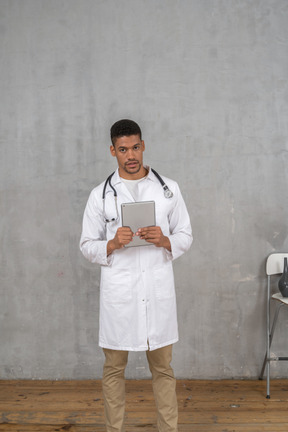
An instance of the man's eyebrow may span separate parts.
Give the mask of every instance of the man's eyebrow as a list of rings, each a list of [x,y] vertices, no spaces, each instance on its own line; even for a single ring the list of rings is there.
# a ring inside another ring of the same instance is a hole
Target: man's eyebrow
[[[132,147],[130,147],[123,145],[118,146],[118,149],[123,148],[123,149],[132,148],[136,146],[142,145],[141,144],[141,142],[137,143],[134,144],[130,146]]]

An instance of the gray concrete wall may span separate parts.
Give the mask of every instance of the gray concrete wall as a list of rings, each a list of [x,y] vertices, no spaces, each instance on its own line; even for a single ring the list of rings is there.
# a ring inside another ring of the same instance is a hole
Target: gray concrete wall
[[[0,291],[0,378],[100,378],[104,356],[98,346],[98,310],[99,268],[85,261],[78,248],[82,216],[89,192],[115,168],[115,161],[109,154],[109,126],[119,118],[130,117],[141,123],[146,144],[145,161],[163,174],[170,176],[179,182],[191,216],[195,240],[190,252],[175,263],[181,341],[175,346],[174,363],[176,375],[182,378],[209,378],[256,377],[260,370],[265,347],[265,259],[270,252],[288,250],[287,148],[288,88],[288,1],[282,0],[0,0],[0,147],[1,226]],[[127,372],[129,378],[149,376],[144,353],[132,353]],[[278,328],[275,350],[287,344],[287,319]],[[273,365],[272,376],[285,376],[288,366]]]

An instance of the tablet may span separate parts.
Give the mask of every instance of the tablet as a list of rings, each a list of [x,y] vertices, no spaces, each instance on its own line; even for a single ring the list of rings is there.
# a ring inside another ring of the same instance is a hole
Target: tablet
[[[155,201],[142,201],[144,202],[139,202],[123,203],[121,206],[122,226],[129,226],[135,234],[139,228],[150,226],[155,226]],[[144,239],[142,239],[138,236],[134,236],[132,241],[124,247],[145,246],[153,245]]]

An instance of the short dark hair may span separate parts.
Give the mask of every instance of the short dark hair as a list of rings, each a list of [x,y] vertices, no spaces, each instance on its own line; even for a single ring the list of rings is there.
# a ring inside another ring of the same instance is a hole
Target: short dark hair
[[[142,133],[140,128],[138,124],[135,122],[131,120],[127,119],[122,119],[113,124],[110,130],[110,135],[113,146],[114,145],[117,138],[125,136],[138,135],[139,135],[140,139],[142,139]]]

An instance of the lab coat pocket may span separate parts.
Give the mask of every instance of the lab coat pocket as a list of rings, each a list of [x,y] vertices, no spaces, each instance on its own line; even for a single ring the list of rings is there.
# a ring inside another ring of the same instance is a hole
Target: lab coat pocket
[[[166,264],[166,265],[159,267],[153,269],[153,282],[155,293],[156,298],[160,300],[173,298],[175,294],[174,281],[173,269],[171,263]]]
[[[106,303],[121,304],[130,302],[132,298],[131,273],[129,270],[116,268],[103,267],[101,273],[101,288],[103,299]]]

